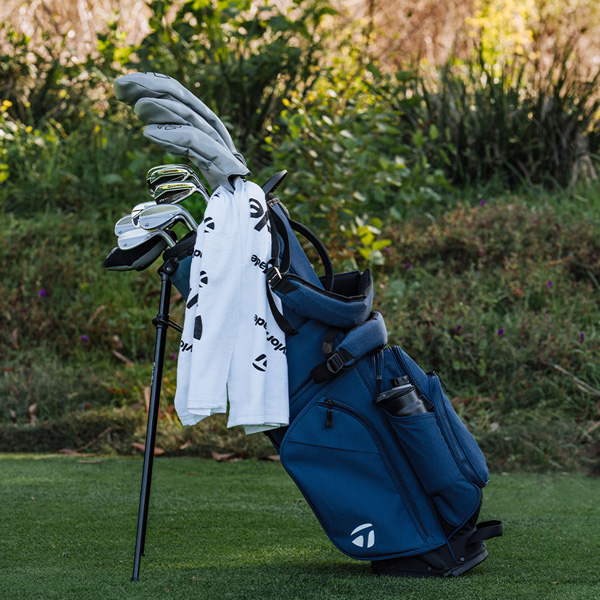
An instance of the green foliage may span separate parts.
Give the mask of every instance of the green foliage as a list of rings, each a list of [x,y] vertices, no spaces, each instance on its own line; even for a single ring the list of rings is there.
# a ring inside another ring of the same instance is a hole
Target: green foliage
[[[59,122],[64,129],[71,130],[83,122],[87,116],[86,109],[90,107],[89,84],[90,76],[86,68],[85,61],[80,61],[69,49],[67,35],[56,35],[44,34],[45,44],[43,48],[32,47],[28,37],[3,23],[0,27],[0,39],[8,50],[6,54],[0,54],[0,99],[6,103],[5,108],[11,117],[26,126],[40,127],[49,122]]]
[[[98,56],[79,61],[68,51],[68,38],[48,36],[45,48],[31,48],[28,38],[5,27],[0,31],[8,51],[0,56],[0,210],[7,232],[0,253],[0,342],[3,348],[0,419],[7,444],[83,445],[98,436],[94,449],[127,453],[143,437],[144,391],[150,380],[157,279],[153,267],[144,273],[105,273],[101,262],[115,242],[112,227],[116,219],[147,197],[144,176],[149,166],[175,160],[145,142],[133,111],[113,100],[113,78],[135,68],[167,72],[195,92],[225,120],[259,183],[282,167],[290,172],[280,196],[296,218],[313,228],[331,249],[337,269],[384,265],[378,283],[391,341],[400,342],[422,362],[442,371],[456,391],[455,403],[484,446],[493,465],[545,467],[589,464],[597,454],[597,391],[600,387],[597,312],[600,272],[597,211],[598,198],[581,184],[596,173],[593,161],[599,145],[597,75],[583,79],[570,46],[558,51],[545,78],[535,59],[485,52],[481,44],[475,59],[451,60],[433,75],[405,69],[389,76],[365,56],[352,36],[329,27],[330,5],[326,0],[298,0],[284,9],[243,0],[152,1],[151,33],[133,48],[113,23],[98,39]],[[159,441],[167,451],[207,455],[212,447],[250,457],[264,452],[218,420],[190,433],[172,417],[176,342],[174,335],[165,373]],[[531,210],[505,200],[488,202],[492,182],[524,184]],[[472,186],[486,206],[456,208],[450,183]],[[574,193],[557,201],[531,183],[571,186]],[[182,321],[182,300],[173,305],[173,318]],[[112,426],[113,435],[99,435]]]
[[[600,139],[599,113],[600,99],[597,93],[600,69],[587,78],[578,66],[578,57],[570,44],[558,48],[549,67],[543,68],[541,59],[516,54],[491,65],[485,61],[485,47],[479,46],[472,60],[459,60],[453,57],[431,77],[423,77],[416,91],[423,98],[424,104],[408,115],[409,122],[418,127],[432,122],[442,134],[442,143],[429,144],[427,150],[433,164],[443,165],[455,184],[461,185],[498,178],[510,186],[541,183],[566,187],[580,180],[586,181],[596,176],[596,169],[592,161],[598,151]]]
[[[426,226],[407,225],[400,231],[386,231],[392,239],[388,263],[399,266],[384,284],[382,305],[391,341],[402,344],[424,367],[440,372],[451,389],[455,405],[474,431],[491,462],[513,467],[526,465],[546,468],[560,464],[597,462],[598,432],[588,434],[597,418],[600,389],[600,341],[598,325],[598,299],[600,292],[600,249],[597,218],[591,222],[547,208],[527,208],[521,204],[492,200],[474,207],[461,206]]]
[[[150,165],[168,161],[166,157],[154,148],[149,148],[141,134],[141,128],[128,122],[129,113],[122,120],[102,118],[95,114],[89,116],[86,125],[68,133],[60,122],[49,121],[35,128],[11,117],[6,107],[8,100],[0,109],[0,211],[29,215],[50,210],[82,213],[96,218],[98,210],[111,214],[118,210],[120,216],[138,202],[147,199],[145,187],[145,173]]]
[[[328,0],[295,0],[287,9],[266,3],[258,5],[247,0],[188,0],[175,11],[173,0],[154,0],[149,4],[153,11],[150,21],[151,31],[140,44],[126,66],[138,70],[162,72],[175,78],[189,89],[199,94],[235,131],[234,136],[242,152],[251,156],[261,143],[267,126],[276,118],[282,107],[282,102],[293,91],[300,92],[309,89],[318,72],[327,31],[323,26],[324,18],[335,13]]]
[[[359,240],[367,234],[364,229],[372,218],[388,221],[401,219],[412,208],[426,209],[441,201],[441,192],[448,189],[448,183],[441,171],[430,167],[420,142],[424,134],[414,143],[400,127],[404,106],[392,107],[379,99],[373,65],[369,71],[353,64],[358,71],[348,73],[348,65],[331,71],[319,80],[305,99],[293,94],[281,115],[279,124],[266,139],[273,163],[288,170],[290,174],[280,197],[301,220],[331,238],[332,251],[342,258],[348,258],[348,236],[354,239],[353,247],[363,248],[365,259],[385,247],[385,240],[378,240],[376,248]]]

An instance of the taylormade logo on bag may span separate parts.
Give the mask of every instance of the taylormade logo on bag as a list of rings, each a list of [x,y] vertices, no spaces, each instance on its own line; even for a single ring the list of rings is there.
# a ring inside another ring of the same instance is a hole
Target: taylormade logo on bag
[[[351,536],[353,536],[360,532],[364,531],[364,534],[352,539],[352,543],[356,546],[363,548],[370,548],[374,546],[375,542],[375,533],[372,523],[365,523],[357,527],[352,531]],[[365,534],[367,534],[367,538],[365,540]]]

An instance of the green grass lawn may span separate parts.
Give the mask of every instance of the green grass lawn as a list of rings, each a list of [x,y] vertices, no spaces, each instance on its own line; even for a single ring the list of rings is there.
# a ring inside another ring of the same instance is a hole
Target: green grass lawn
[[[187,458],[158,458],[155,465],[146,553],[142,561],[140,582],[130,582],[142,462],[138,459],[4,455],[0,457],[0,505],[2,512],[0,543],[0,599],[5,600],[132,599],[261,600],[358,599],[362,600],[463,598],[474,599],[600,599],[600,480],[573,474],[496,474],[486,490],[482,518],[499,518],[505,522],[505,536],[488,542],[489,558],[464,577],[448,580],[419,580],[371,576],[368,564],[346,558],[332,546],[280,464],[254,461],[223,463]]]

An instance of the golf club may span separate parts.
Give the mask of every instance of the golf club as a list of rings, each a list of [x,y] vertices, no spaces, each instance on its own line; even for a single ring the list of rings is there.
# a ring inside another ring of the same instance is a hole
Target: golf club
[[[202,182],[191,180],[175,181],[159,184],[154,188],[154,198],[157,204],[169,203],[174,204],[179,203],[190,197],[195,193],[200,194],[205,201],[208,202],[210,195],[207,189]]]
[[[138,203],[132,210],[131,215],[131,221],[135,227],[139,227],[138,222],[138,218],[140,213],[144,210],[157,204],[154,200]]]
[[[141,228],[137,228],[123,233],[118,239],[118,247],[122,250],[129,250],[137,247],[151,239],[158,236],[162,237],[167,243],[168,247],[173,247],[176,243],[168,233],[160,229],[152,230],[148,230]]]
[[[131,214],[128,214],[123,217],[117,221],[115,225],[114,232],[117,237],[130,230],[136,228],[132,221]]]
[[[149,170],[147,174],[147,184],[151,195],[153,195],[154,188],[159,184],[171,181],[181,181],[193,178],[195,180],[199,180],[198,176],[191,168],[184,165],[159,165]]]
[[[149,207],[141,212],[138,217],[139,226],[147,230],[152,230],[165,229],[176,222],[182,222],[187,226],[190,231],[196,231],[198,226],[196,222],[187,210],[183,207],[170,204],[161,204]]]

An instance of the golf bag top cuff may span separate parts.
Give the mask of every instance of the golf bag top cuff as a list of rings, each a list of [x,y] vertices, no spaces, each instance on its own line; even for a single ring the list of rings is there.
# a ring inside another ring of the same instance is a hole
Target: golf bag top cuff
[[[193,255],[197,232],[191,231],[174,246],[165,251],[163,258],[166,261],[173,258],[177,258],[180,261],[189,256]]]
[[[373,298],[373,287],[370,271],[366,269],[365,273],[354,272],[335,275],[332,292],[328,292],[290,273],[284,274],[281,283],[272,290],[281,298],[284,307],[305,318],[312,319],[345,330],[350,329],[365,321],[371,313]]]

